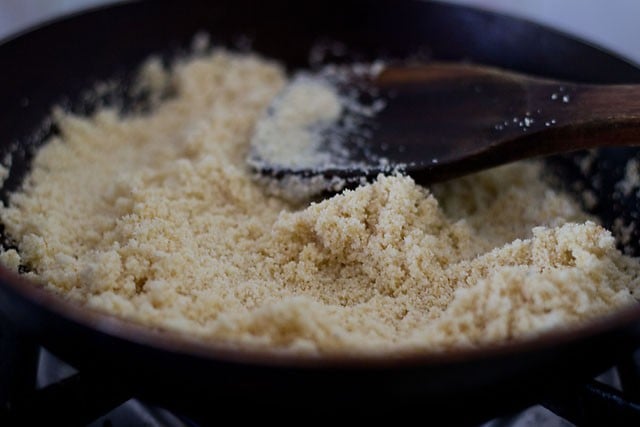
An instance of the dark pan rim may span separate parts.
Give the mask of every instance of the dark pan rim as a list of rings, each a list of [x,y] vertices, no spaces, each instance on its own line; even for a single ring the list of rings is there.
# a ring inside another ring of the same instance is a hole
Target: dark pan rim
[[[273,349],[196,337],[173,330],[150,326],[80,304],[31,281],[0,265],[0,284],[8,287],[21,298],[39,306],[52,314],[93,330],[120,339],[162,351],[224,362],[249,364],[253,365],[310,368],[361,368],[366,369],[444,365],[514,355],[571,344],[586,338],[614,331],[619,328],[628,327],[640,321],[640,302],[567,329],[552,329],[528,338],[466,348],[461,347],[446,351],[404,350],[394,353],[386,349],[380,352],[366,351],[323,353],[297,353],[284,349]]]
[[[85,306],[47,289],[0,265],[0,284],[24,301],[80,326],[135,344],[170,353],[224,362],[268,366],[311,368],[338,368],[375,369],[446,365],[521,354],[574,343],[586,338],[614,331],[640,322],[640,303],[594,319],[566,330],[554,329],[517,341],[490,344],[472,348],[458,348],[448,351],[403,351],[393,355],[392,351],[317,354],[295,353],[286,350],[259,348],[219,341],[210,341],[175,331],[148,326]],[[108,9],[123,7],[142,1],[128,2],[118,1],[111,4],[98,5],[43,21],[0,40],[0,49],[38,31]],[[542,24],[534,23],[540,28],[589,47],[617,60],[638,68],[638,64],[616,53],[575,36]],[[487,15],[506,16],[513,21],[530,22],[525,19],[484,9],[451,4],[437,0],[433,2],[452,8],[478,11]]]
[[[470,6],[462,4],[451,3],[446,0],[429,0],[429,3],[450,9],[456,9],[462,11],[470,11],[487,16],[504,17],[513,22],[525,23],[538,28],[547,33],[551,33],[563,38],[585,46],[594,51],[598,51],[615,60],[640,70],[640,63],[608,48],[602,46],[581,36],[564,31],[549,24],[536,22],[514,14],[496,11],[489,7],[477,6]],[[0,39],[0,49],[9,44],[40,30],[45,30],[52,26],[63,25],[70,21],[81,19],[86,15],[99,14],[108,10],[120,8],[126,8],[136,4],[150,3],[154,0],[112,0],[112,2],[92,5],[80,9],[74,10],[33,23]],[[425,0],[399,0],[409,3],[423,3]]]
[[[505,17],[514,22],[525,22],[533,25],[549,33],[555,33],[563,38],[568,39],[588,47],[593,50],[601,52],[614,59],[640,69],[640,62],[633,60],[626,56],[607,47],[601,45],[594,41],[588,39],[583,36],[568,32],[551,24],[537,22],[517,14],[510,12],[506,12],[498,11],[488,6],[480,5],[471,5],[451,3],[447,0],[430,0],[431,3],[436,3],[444,6],[461,9],[476,11],[486,15],[500,16]]]
[[[63,24],[68,21],[82,18],[82,16],[101,12],[105,10],[122,7],[125,7],[130,4],[142,2],[146,0],[110,0],[110,2],[90,5],[82,8],[61,13],[30,24],[16,31],[6,35],[0,39],[0,48],[30,34],[43,29],[60,24]]]

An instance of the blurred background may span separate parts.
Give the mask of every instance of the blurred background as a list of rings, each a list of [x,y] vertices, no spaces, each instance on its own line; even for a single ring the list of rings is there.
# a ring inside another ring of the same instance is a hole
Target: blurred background
[[[640,1],[636,0],[485,0],[449,0],[449,2],[474,6],[522,17],[548,25],[572,34],[625,56],[640,65]],[[114,2],[114,0],[0,0],[0,39],[57,16],[86,8]]]

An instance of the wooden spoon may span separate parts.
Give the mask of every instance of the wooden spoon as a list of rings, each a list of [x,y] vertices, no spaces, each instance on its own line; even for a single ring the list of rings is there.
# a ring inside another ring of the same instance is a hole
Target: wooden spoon
[[[640,144],[640,85],[591,85],[549,80],[484,66],[454,63],[430,63],[418,65],[390,65],[370,81],[386,102],[386,107],[374,116],[365,143],[369,155],[364,155],[361,150],[354,150],[353,159],[358,167],[282,168],[262,162],[257,170],[264,176],[279,178],[290,176],[340,178],[355,182],[392,170],[398,165],[419,182],[426,183],[454,178],[476,171],[518,160],[589,148]],[[370,159],[384,156],[389,166],[381,166]],[[364,135],[350,135],[361,140]]]

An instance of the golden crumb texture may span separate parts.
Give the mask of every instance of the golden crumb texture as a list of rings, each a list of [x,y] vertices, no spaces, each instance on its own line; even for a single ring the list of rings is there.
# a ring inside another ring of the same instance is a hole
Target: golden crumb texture
[[[86,306],[162,330],[178,331],[205,341],[314,354],[374,352],[443,351],[522,339],[550,330],[568,328],[636,302],[640,295],[639,262],[618,252],[610,232],[593,222],[566,196],[550,188],[539,176],[542,168],[534,163],[519,163],[424,189],[405,176],[381,176],[374,182],[316,203],[293,204],[268,194],[253,179],[245,161],[256,122],[288,80],[281,66],[256,56],[216,50],[206,55],[175,63],[168,70],[155,60],[145,72],[154,79],[147,86],[174,94],[149,113],[125,116],[106,108],[89,117],[57,114],[60,132],[38,151],[29,176],[0,212],[5,231],[18,248],[1,253],[0,261],[16,271],[19,267],[44,286]]]

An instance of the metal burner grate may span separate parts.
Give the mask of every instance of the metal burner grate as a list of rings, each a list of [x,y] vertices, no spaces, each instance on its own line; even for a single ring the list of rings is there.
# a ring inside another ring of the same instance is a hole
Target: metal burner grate
[[[70,426],[112,427],[135,426],[166,427],[185,427],[198,425],[187,418],[134,399],[131,393],[116,380],[93,373],[80,373],[46,351],[26,341],[5,324],[0,322],[0,396],[3,404],[0,416],[0,425],[42,425],[52,423]],[[640,350],[602,375],[586,384],[571,385],[552,391],[543,401],[541,405],[534,406],[514,415],[503,416],[485,423],[480,427],[534,426],[565,427],[573,425],[586,426],[606,425],[611,426],[640,425]]]

